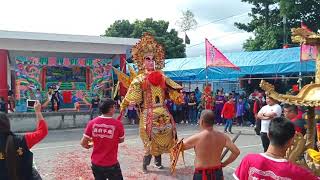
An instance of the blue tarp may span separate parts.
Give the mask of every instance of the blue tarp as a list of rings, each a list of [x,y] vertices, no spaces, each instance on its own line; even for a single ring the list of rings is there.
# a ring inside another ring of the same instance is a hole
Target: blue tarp
[[[229,68],[215,67],[209,67],[207,71],[208,75],[208,80],[227,80],[234,79],[248,75],[283,75],[297,73],[301,72],[304,73],[310,73],[315,71],[315,61],[300,62],[300,47],[294,47],[296,48],[280,49],[264,51],[243,52],[229,53],[224,53],[225,56],[234,64],[239,67],[240,67],[240,71],[234,70]],[[206,80],[206,63],[205,56],[198,57],[190,58],[168,59],[167,58],[164,70],[166,75],[174,80],[183,81],[202,81]]]

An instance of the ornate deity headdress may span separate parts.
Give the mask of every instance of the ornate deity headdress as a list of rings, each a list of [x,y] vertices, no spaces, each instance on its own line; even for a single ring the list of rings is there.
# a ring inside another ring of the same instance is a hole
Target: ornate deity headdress
[[[144,33],[141,39],[137,44],[132,47],[132,54],[134,63],[138,66],[139,70],[144,70],[144,59],[145,55],[152,54],[153,54],[155,61],[155,69],[159,70],[163,68],[165,64],[164,62],[165,54],[163,48],[160,44],[156,42],[153,36],[149,33]]]

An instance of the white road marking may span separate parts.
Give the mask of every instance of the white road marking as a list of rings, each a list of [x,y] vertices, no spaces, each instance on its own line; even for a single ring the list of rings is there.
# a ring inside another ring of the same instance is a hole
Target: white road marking
[[[241,146],[238,146],[239,149],[241,149],[253,147],[262,146],[262,144],[257,144],[253,145]]]
[[[70,147],[74,147],[78,146],[81,147],[80,144],[76,144],[72,145],[68,145],[54,146],[43,147],[31,149],[31,151],[45,150],[50,149],[56,149]]]

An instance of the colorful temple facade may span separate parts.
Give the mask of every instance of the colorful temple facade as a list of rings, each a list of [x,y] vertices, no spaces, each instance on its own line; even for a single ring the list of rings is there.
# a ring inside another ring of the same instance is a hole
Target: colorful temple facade
[[[58,87],[59,89],[60,109],[75,109],[76,103],[81,105],[82,108],[88,108],[93,97],[97,95],[100,97],[111,97],[114,86],[112,66],[124,66],[129,49],[137,42],[137,39],[88,36],[68,35],[63,35],[39,33],[0,31],[0,97],[2,97],[7,101],[10,96],[14,97],[15,105],[15,112],[26,112],[32,110],[27,107],[27,100],[39,100],[43,103],[48,100],[48,96]],[[51,104],[49,104],[48,110]]]

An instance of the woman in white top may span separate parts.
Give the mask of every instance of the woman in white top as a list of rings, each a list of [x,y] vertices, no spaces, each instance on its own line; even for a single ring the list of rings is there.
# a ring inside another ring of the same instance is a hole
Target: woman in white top
[[[268,96],[267,95],[266,100],[267,105],[263,106],[259,111],[257,116],[260,120],[261,118],[261,129],[260,134],[262,142],[263,148],[264,148],[264,152],[266,152],[268,148],[270,142],[268,137],[269,127],[270,122],[275,118],[281,116],[282,112],[281,106],[279,104],[278,105],[276,100]]]

